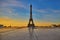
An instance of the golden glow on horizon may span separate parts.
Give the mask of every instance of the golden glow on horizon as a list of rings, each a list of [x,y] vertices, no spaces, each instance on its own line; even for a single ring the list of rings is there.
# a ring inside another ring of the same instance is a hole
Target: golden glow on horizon
[[[28,24],[29,19],[28,21],[26,20],[27,21],[21,20],[23,21],[19,20],[20,21],[10,19],[0,18],[0,24],[2,24],[6,26],[11,26],[9,25],[14,26],[27,26]],[[36,26],[47,26],[53,24],[49,22],[38,22],[36,21],[34,22]]]
[[[10,19],[0,18],[0,24],[2,24],[6,26],[11,26],[9,25],[16,26],[26,26],[26,21],[19,21]]]

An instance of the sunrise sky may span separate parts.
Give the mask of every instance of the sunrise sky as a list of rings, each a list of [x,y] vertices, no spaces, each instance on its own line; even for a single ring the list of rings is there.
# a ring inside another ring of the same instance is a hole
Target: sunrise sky
[[[8,26],[10,25],[15,26],[27,26],[27,25],[29,21],[29,17],[30,9],[29,8],[31,3],[33,7],[33,17],[34,23],[36,26],[47,25],[56,24],[60,24],[60,0],[0,0],[0,24],[2,24]]]

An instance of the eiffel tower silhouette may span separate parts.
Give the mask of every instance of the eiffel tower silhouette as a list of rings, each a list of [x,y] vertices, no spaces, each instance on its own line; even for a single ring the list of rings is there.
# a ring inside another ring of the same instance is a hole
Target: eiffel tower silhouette
[[[30,5],[30,19],[29,20],[28,27],[30,27],[34,28],[35,27],[32,16],[32,5]]]

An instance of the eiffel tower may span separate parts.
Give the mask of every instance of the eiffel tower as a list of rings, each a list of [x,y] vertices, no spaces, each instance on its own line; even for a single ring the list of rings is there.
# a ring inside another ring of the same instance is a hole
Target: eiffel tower
[[[30,27],[34,28],[35,27],[32,16],[32,5],[30,5],[30,19],[29,20],[28,27]]]

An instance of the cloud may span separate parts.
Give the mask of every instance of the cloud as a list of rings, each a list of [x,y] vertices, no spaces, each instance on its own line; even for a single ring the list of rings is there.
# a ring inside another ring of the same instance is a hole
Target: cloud
[[[60,10],[50,9],[34,9],[36,10],[33,10],[37,12],[35,16],[36,20],[40,21],[41,19],[41,21],[52,22],[60,22],[59,19],[60,21],[59,17],[60,19]]]
[[[3,16],[2,17],[6,16],[10,18],[16,18],[14,19],[21,17],[19,14],[20,13],[16,11],[19,9],[16,8],[19,8],[27,9],[27,5],[24,3],[20,1],[14,0],[4,0],[0,1],[0,3],[1,7],[0,5],[0,12],[1,10],[0,15],[1,15]],[[14,6],[15,8],[16,9],[13,8]],[[20,9],[20,10],[21,10],[22,9]],[[21,14],[22,14],[22,13],[21,12]],[[1,17],[1,16],[0,16],[0,17]]]
[[[6,17],[11,18],[15,17],[19,15],[18,13],[15,13],[14,9],[10,8],[0,8],[1,12],[0,13],[1,16],[0,17],[3,16],[1,17]]]
[[[46,13],[48,12],[44,9],[39,9],[41,10],[35,10],[38,12],[42,13]]]
[[[2,0],[0,4],[2,8],[3,7],[18,7],[22,8],[27,9],[27,5],[26,4],[21,2],[22,1],[12,0],[3,0],[3,2]]]
[[[60,13],[60,10],[52,10],[53,13]]]
[[[34,9],[34,11],[41,13],[60,13],[60,10],[48,9]]]

